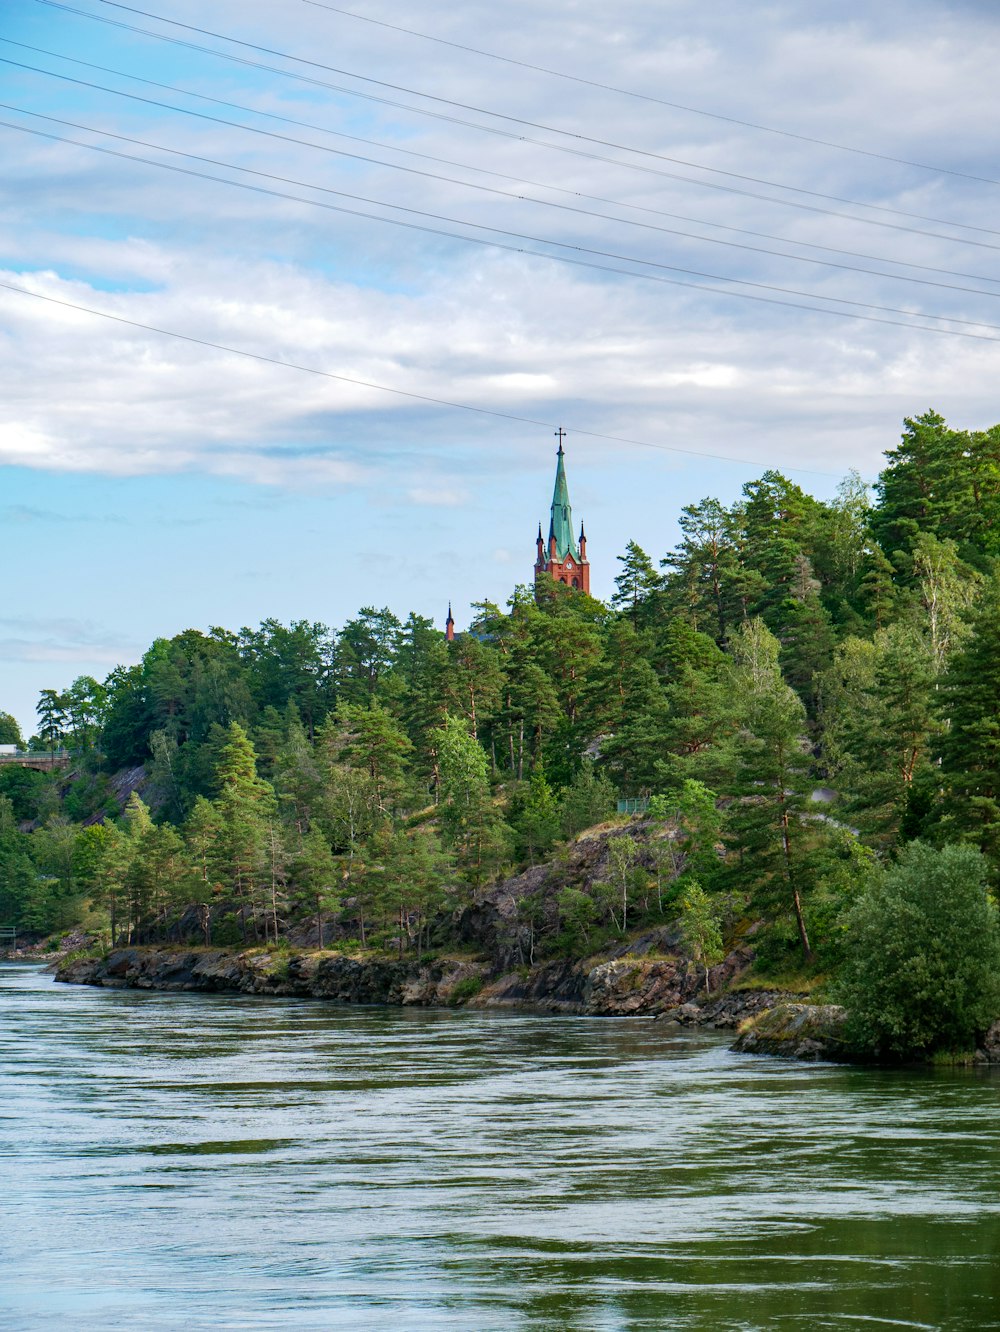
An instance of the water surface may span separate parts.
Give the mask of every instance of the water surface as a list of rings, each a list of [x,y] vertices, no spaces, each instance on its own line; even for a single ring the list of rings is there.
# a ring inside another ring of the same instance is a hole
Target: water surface
[[[889,1072],[733,1056],[725,1036],[672,1029],[654,1021],[341,1007],[311,1001],[110,991],[56,985],[39,969],[5,964],[0,967],[0,1328],[287,1329],[498,1330],[1000,1328],[1000,1076],[986,1072]]]

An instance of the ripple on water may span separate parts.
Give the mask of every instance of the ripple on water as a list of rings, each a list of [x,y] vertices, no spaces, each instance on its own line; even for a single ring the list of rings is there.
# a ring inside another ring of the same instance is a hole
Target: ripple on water
[[[0,966],[0,1151],[5,1173],[0,1232],[0,1323],[13,1329],[129,1325],[159,1328],[555,1329],[1000,1328],[1000,1079],[988,1076],[808,1066],[734,1056],[723,1037],[643,1021],[358,1008],[273,999],[104,991],[55,985],[37,968]]]

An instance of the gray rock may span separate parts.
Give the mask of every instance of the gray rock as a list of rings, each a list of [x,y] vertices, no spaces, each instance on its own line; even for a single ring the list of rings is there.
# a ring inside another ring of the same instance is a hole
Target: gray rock
[[[786,1002],[767,1009],[743,1023],[733,1047],[734,1052],[777,1055],[799,1059],[836,1059],[848,1057],[843,1035],[846,1010],[837,1005],[816,1005]]]

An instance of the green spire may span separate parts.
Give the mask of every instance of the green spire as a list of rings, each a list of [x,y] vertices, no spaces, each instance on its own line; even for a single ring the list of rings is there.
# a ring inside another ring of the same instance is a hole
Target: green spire
[[[564,452],[562,444],[563,433],[561,429],[557,434],[559,440],[556,475],[551,508],[550,539],[554,536],[556,543],[556,558],[563,561],[569,553],[579,560],[579,551],[573,536],[572,514],[564,465]]]

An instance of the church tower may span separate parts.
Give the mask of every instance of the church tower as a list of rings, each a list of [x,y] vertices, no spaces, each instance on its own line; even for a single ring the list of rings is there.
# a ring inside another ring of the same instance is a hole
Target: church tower
[[[552,502],[548,541],[543,540],[541,524],[539,524],[536,546],[535,579],[546,574],[567,585],[590,594],[590,568],[586,553],[586,539],[582,523],[578,540],[574,541],[572,515],[565,470],[563,440],[565,433],[561,428],[555,433],[559,441],[555,482]]]

